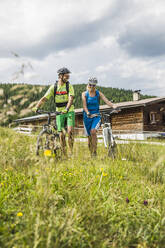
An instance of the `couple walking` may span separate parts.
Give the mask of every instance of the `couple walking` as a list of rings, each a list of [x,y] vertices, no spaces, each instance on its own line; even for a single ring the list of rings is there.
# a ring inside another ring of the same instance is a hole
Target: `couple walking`
[[[58,80],[55,85],[51,85],[47,92],[45,94],[39,101],[33,109],[35,112],[48,100],[52,97],[55,99],[56,107],[56,111],[63,113],[56,116],[56,120],[57,128],[60,134],[60,140],[62,148],[64,155],[66,155],[66,149],[65,132],[63,131],[65,126],[65,122],[67,119],[67,124],[68,142],[70,153],[72,153],[73,149],[74,137],[75,115],[73,102],[74,98],[74,90],[73,86],[69,83],[70,73],[71,73],[67,68],[63,67],[57,71],[58,75]],[[90,152],[92,156],[96,156],[97,144],[97,131],[100,126],[101,120],[100,115],[96,116],[92,118],[91,114],[99,114],[99,104],[100,98],[109,106],[113,108],[113,104],[104,96],[104,94],[96,89],[97,79],[95,78],[89,78],[86,91],[82,93],[83,111],[83,118],[85,131],[88,138],[88,145]]]

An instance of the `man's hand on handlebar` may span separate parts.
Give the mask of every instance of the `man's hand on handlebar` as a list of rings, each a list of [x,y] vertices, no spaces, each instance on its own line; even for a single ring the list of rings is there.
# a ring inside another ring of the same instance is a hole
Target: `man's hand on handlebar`
[[[33,107],[32,110],[33,112],[37,113],[38,109],[37,107]]]
[[[64,114],[68,113],[69,109],[68,108],[64,108],[66,109],[64,110],[60,113]]]

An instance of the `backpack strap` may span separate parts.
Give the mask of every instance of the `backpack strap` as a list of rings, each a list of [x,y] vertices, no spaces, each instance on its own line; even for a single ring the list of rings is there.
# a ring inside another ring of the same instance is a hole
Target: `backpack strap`
[[[57,88],[58,81],[56,81],[56,83],[54,85],[54,102],[55,104],[55,99]]]
[[[69,81],[67,81],[66,84],[66,89],[68,96],[69,94]]]
[[[57,89],[58,81],[56,81],[56,83],[54,85],[54,104],[55,102],[56,93]],[[67,81],[66,84],[66,89],[68,96],[69,94],[69,81]]]

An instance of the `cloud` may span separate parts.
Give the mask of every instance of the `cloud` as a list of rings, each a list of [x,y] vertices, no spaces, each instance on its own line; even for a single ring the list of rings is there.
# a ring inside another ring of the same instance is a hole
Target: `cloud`
[[[14,73],[21,71],[22,64],[28,62],[32,65],[33,69],[26,67],[24,71],[15,82],[22,82],[43,84],[54,83],[57,78],[57,69],[64,66],[68,67],[72,71],[71,78],[71,83],[75,84],[87,82],[89,76],[97,76],[101,86],[108,86],[129,89],[141,89],[145,93],[163,95],[165,91],[165,86],[164,81],[165,75],[164,70],[165,64],[164,60],[165,50],[165,33],[164,29],[165,3],[163,0],[101,0],[78,0],[60,0],[34,0],[0,0],[0,6],[1,11],[0,20],[1,25],[0,34],[0,75],[1,81],[5,81],[14,82],[11,79]],[[19,57],[14,56],[12,52],[17,53]]]
[[[155,15],[155,12],[145,14],[145,10],[143,13],[139,15],[131,22],[126,25],[124,30],[120,32],[119,36],[118,37],[118,42],[122,49],[123,49],[127,52],[132,56],[137,57],[148,57],[150,58],[159,56],[163,56],[165,53],[165,29],[164,31],[165,22],[164,15]]]

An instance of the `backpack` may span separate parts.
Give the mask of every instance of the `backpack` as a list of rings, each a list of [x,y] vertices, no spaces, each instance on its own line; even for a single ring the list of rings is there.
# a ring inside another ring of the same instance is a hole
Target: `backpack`
[[[56,83],[54,85],[54,102],[55,104],[55,99],[57,88],[58,81],[56,81]],[[66,86],[67,96],[69,93],[69,81],[66,82]]]

